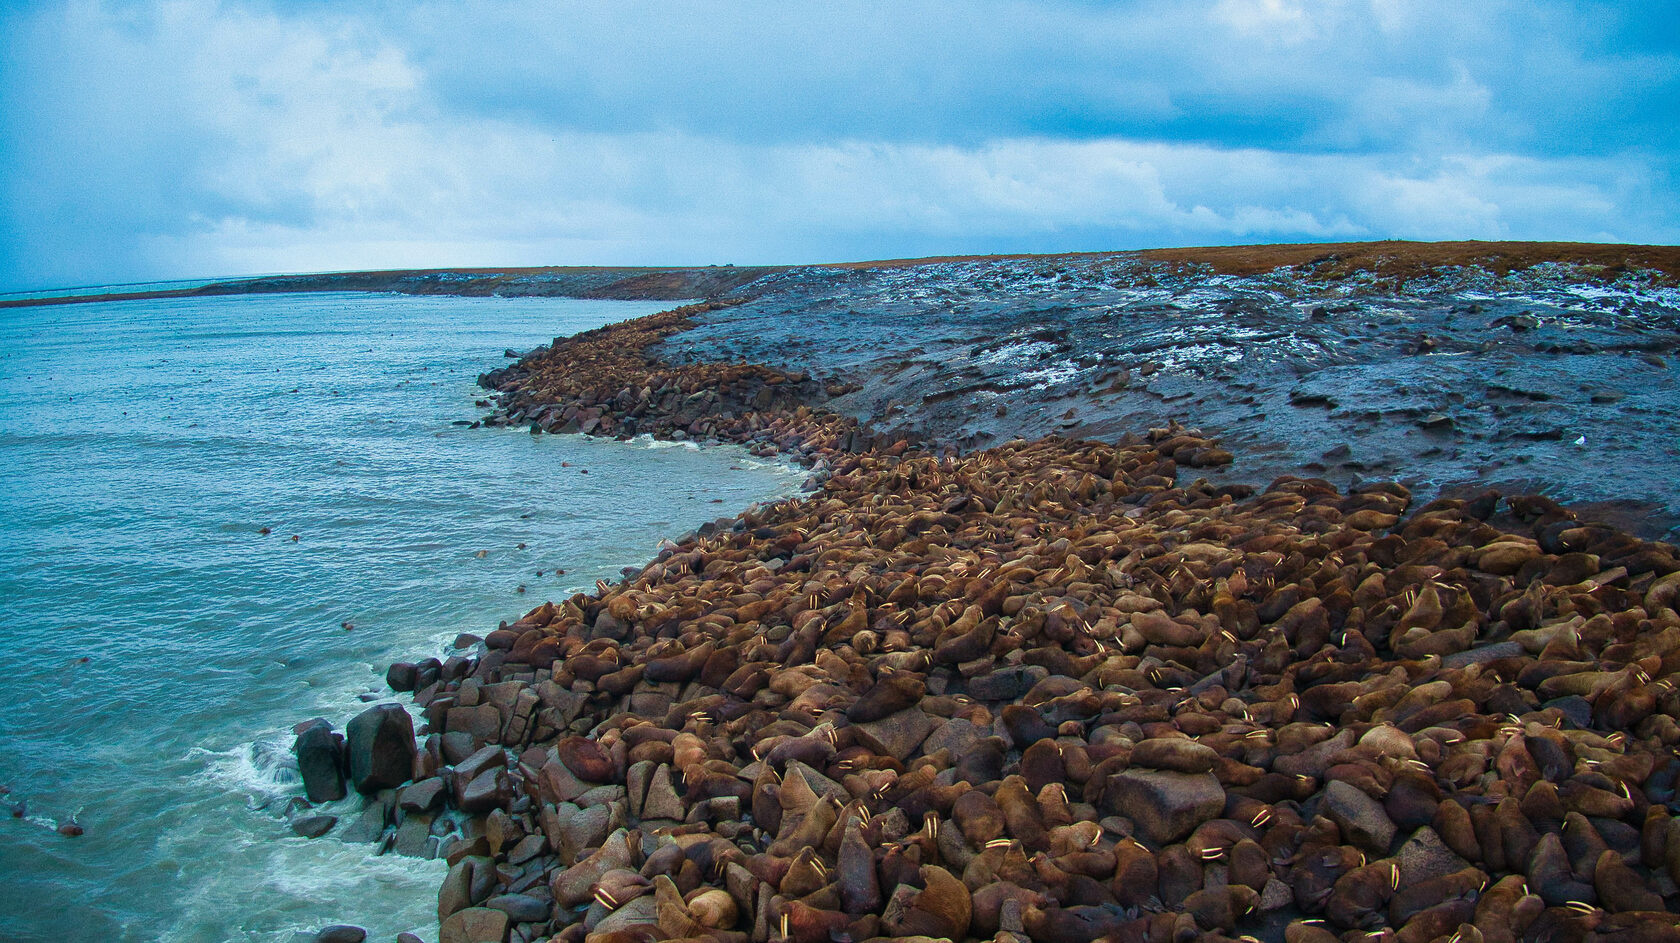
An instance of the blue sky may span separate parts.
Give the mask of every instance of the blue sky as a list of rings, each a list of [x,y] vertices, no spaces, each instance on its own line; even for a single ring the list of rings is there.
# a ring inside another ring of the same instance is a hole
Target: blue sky
[[[1392,0],[1211,0],[1199,2],[610,3],[94,2],[0,3],[0,290],[262,272],[468,265],[780,263],[949,254],[1363,239],[1547,239],[1674,243],[1680,230],[1680,4]]]

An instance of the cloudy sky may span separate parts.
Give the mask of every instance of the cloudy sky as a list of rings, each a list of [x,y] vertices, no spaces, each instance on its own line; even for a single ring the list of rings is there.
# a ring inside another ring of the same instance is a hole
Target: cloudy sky
[[[1392,238],[1680,242],[1680,4],[1519,0],[1207,0],[1203,2],[775,2],[431,3],[427,2],[0,2],[0,290],[251,273],[418,266],[813,262],[945,254]]]

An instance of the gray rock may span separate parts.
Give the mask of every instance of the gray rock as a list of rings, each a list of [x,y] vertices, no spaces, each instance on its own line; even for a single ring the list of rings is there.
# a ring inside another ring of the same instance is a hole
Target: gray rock
[[[428,841],[431,837],[432,816],[425,813],[410,813],[397,828],[394,847],[395,852],[408,857],[429,858],[434,856],[428,853]]]
[[[471,813],[483,813],[499,807],[511,796],[511,785],[505,768],[498,766],[484,771],[470,781],[459,796],[458,805],[461,811]]]
[[[488,899],[485,903],[486,907],[502,911],[508,915],[511,921],[528,923],[546,921],[549,917],[552,903],[548,900],[524,894],[507,894]]]
[[[503,943],[506,935],[509,919],[507,914],[499,910],[481,907],[471,907],[454,913],[440,925],[439,937],[440,943]]]
[[[1049,670],[1039,665],[1021,665],[1002,669],[971,679],[967,683],[968,694],[975,699],[985,701],[1012,701],[1021,698],[1037,684],[1049,676]]]
[[[1131,819],[1142,838],[1158,846],[1170,844],[1189,834],[1202,823],[1219,815],[1224,809],[1226,796],[1216,777],[1210,773],[1194,774],[1152,769],[1129,769],[1110,776],[1103,793],[1102,810],[1107,814],[1122,815]]]
[[[931,734],[935,726],[933,721],[920,707],[913,707],[898,712],[876,721],[852,725],[863,744],[880,753],[892,756],[901,762],[908,760]]]
[[[291,819],[289,823],[292,830],[300,836],[311,839],[320,837],[330,831],[336,824],[338,820],[337,816],[328,814],[313,814],[297,816]]]
[[[500,733],[502,721],[500,713],[494,705],[481,704],[474,706],[450,707],[446,713],[445,728],[448,732],[462,732],[471,735],[477,743],[497,739]]]
[[[439,891],[438,916],[440,923],[456,912],[471,906],[471,887],[473,870],[480,858],[464,857],[450,867]]]
[[[629,766],[626,778],[628,801],[628,807],[630,814],[638,819],[642,817],[642,804],[647,792],[647,786],[657,765],[653,760],[641,760]],[[565,801],[577,796],[564,796]]]
[[[367,936],[366,931],[362,928],[350,925],[334,925],[322,929],[315,934],[314,943],[363,943]]]
[[[444,789],[444,783],[441,778],[432,777],[410,785],[399,791],[397,798],[399,807],[406,811],[415,812],[431,811],[442,804]]]
[[[922,745],[924,753],[932,754],[942,749],[949,749],[953,757],[961,757],[981,739],[988,735],[987,731],[980,728],[967,719],[957,718],[948,721],[933,731]]]
[[[507,763],[506,753],[500,747],[491,745],[481,748],[456,765],[453,770],[456,792],[463,792],[466,786],[485,771],[494,767],[505,767]]]
[[[1340,780],[1332,780],[1325,788],[1321,811],[1341,828],[1344,839],[1374,857],[1386,857],[1396,832],[1396,827],[1379,802],[1354,786]]]
[[[341,761],[342,753],[342,738],[332,732],[331,725],[324,721],[313,721],[297,735],[294,747],[307,798],[312,802],[325,802],[344,798],[346,794]]]
[[[666,819],[682,822],[686,815],[686,808],[681,799],[677,794],[671,781],[670,768],[667,764],[660,764],[655,770],[650,778],[646,796],[643,801],[641,815],[642,819]]]
[[[417,751],[412,720],[399,704],[383,704],[371,708],[354,718],[347,727],[349,779],[358,791],[367,794],[386,788],[398,786],[408,781],[412,774]]]
[[[449,732],[441,735],[439,741],[444,763],[451,765],[458,765],[474,754],[477,748],[470,734],[463,732]]]
[[[405,931],[398,934],[396,938],[396,943],[425,943],[424,939],[410,932]]]
[[[1471,866],[1469,862],[1449,849],[1433,829],[1427,826],[1418,829],[1401,847],[1396,855],[1402,885],[1408,886],[1458,871]]]
[[[578,805],[586,808],[594,806],[605,805],[627,797],[626,786],[613,784],[592,787],[572,800]]]
[[[415,690],[419,675],[417,664],[402,662],[391,663],[388,668],[386,676],[387,685],[393,690],[400,692],[407,692]]]
[[[569,803],[562,803],[556,807],[558,823],[558,851],[563,861],[574,861],[580,853],[589,848],[598,847],[611,831],[611,812],[607,806],[596,806],[585,809]],[[678,799],[678,809],[682,807]]]
[[[548,847],[545,836],[539,833],[528,835],[523,838],[509,850],[507,855],[509,863],[515,865],[521,865],[544,853]],[[603,828],[603,838],[606,833]]]
[[[340,840],[347,842],[375,842],[382,836],[386,823],[386,811],[382,804],[370,803],[340,836]]]

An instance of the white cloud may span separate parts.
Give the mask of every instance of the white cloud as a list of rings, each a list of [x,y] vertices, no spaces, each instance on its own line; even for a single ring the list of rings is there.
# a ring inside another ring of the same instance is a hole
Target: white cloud
[[[116,6],[81,0],[61,8],[0,15],[14,41],[0,56],[0,285],[269,271],[468,264],[785,262],[960,252],[1122,248],[1164,244],[1351,238],[1602,238],[1673,242],[1678,234],[1672,155],[1658,131],[1635,146],[1606,144],[1622,126],[1602,121],[1579,148],[1553,134],[1545,148],[1526,147],[1524,136],[1559,119],[1548,110],[1512,106],[1510,87],[1575,63],[1587,89],[1618,74],[1603,56],[1552,56],[1556,36],[1519,48],[1487,40],[1501,22],[1449,7],[1395,11],[1376,3],[1228,3],[1218,9],[1147,2],[1103,8],[995,0],[978,17],[939,7],[893,12],[838,4],[813,20],[782,8],[724,22],[689,7],[678,22],[645,5],[536,11],[510,5],[424,6],[411,16],[328,5],[294,15],[280,8],[201,0]],[[1294,44],[1274,53],[1246,29]]]

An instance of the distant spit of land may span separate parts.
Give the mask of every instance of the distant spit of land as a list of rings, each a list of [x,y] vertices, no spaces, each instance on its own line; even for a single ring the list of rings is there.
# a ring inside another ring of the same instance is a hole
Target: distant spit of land
[[[1680,278],[1680,247],[1562,242],[1391,242],[1321,243],[1171,248],[1120,252],[952,256],[807,265],[626,267],[576,266],[411,269],[286,275],[231,279],[191,288],[9,299],[0,299],[0,308],[145,299],[257,293],[354,291],[473,296],[545,296],[632,300],[674,300],[722,297],[763,277],[797,269],[869,269],[994,260],[1041,260],[1047,263],[1111,258],[1205,266],[1222,275],[1253,275],[1286,267],[1307,268],[1320,278],[1364,272],[1386,279],[1405,279],[1451,267],[1475,266],[1500,275],[1547,263],[1573,265],[1583,278],[1611,278],[1635,269],[1660,273],[1670,284]]]

